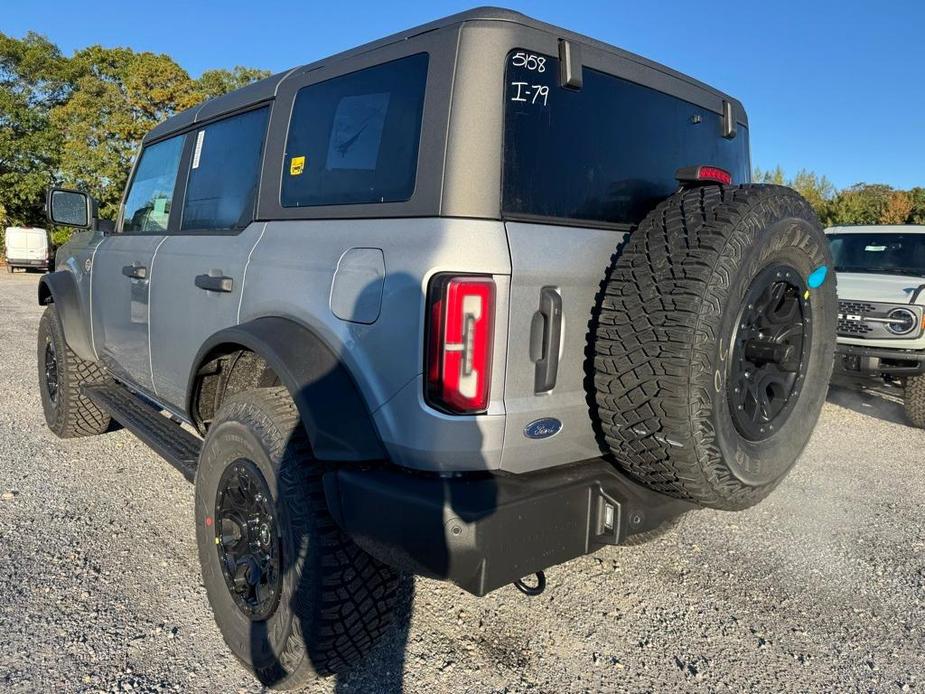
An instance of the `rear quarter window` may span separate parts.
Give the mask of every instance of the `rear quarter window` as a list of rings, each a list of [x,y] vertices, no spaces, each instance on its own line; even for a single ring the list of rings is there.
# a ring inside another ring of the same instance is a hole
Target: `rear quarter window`
[[[503,209],[506,215],[636,225],[655,205],[678,189],[674,175],[677,168],[701,164],[718,166],[732,173],[736,183],[750,180],[747,130],[740,125],[735,139],[723,139],[721,115],[667,94],[590,68],[583,68],[583,87],[577,91],[558,86],[559,59],[517,49],[509,54],[506,67],[503,185]]]
[[[395,202],[408,200],[414,192],[428,61],[427,54],[421,53],[302,88],[296,95],[286,146],[280,202],[285,207]]]

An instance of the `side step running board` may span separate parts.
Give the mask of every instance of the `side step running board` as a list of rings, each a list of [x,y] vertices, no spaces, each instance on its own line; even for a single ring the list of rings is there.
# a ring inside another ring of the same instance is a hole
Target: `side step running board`
[[[202,444],[201,440],[161,413],[145,400],[118,384],[102,384],[81,387],[83,394],[146,444],[173,466],[181,472],[188,481],[193,482]]]

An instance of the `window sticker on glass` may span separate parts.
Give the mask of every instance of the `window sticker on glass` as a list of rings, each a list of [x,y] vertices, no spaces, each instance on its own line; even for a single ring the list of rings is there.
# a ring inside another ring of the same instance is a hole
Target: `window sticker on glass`
[[[204,130],[200,130],[197,134],[197,138],[194,153],[191,169],[197,169],[199,167],[205,132]]]
[[[341,169],[368,170],[376,169],[382,136],[389,104],[390,93],[385,92],[343,97],[339,102],[335,114],[330,138],[326,164],[327,170]]]
[[[297,156],[291,158],[290,165],[290,171],[289,169],[290,176],[297,176],[302,174],[305,168],[306,156]]]
[[[887,247],[884,245],[868,245],[865,247],[865,251],[872,252],[880,252],[885,251]]]

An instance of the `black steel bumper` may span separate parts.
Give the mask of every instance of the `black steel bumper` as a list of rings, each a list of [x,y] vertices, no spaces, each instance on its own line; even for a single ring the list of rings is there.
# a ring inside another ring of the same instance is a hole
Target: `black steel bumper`
[[[626,479],[605,460],[599,459],[528,474],[469,474],[446,477],[409,472],[393,467],[362,469],[341,468],[325,474],[324,483],[328,505],[337,523],[368,553],[401,570],[450,581],[479,596],[548,567],[594,551],[608,544],[619,544],[630,535],[648,531],[695,506],[650,491]]]
[[[877,348],[854,345],[840,344],[836,346],[835,367],[837,371],[848,374],[877,374],[902,375],[917,375],[925,372],[925,350],[912,350]]]

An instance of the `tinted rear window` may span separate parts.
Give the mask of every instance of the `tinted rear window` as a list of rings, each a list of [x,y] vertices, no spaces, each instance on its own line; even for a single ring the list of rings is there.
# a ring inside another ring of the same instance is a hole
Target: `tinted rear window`
[[[285,155],[281,200],[283,207],[408,201],[414,190],[428,60],[427,54],[417,54],[302,88],[295,99]]]
[[[748,134],[740,124],[735,139],[723,139],[721,115],[658,91],[595,70],[583,68],[583,88],[577,91],[558,86],[559,61],[555,58],[517,50],[508,55],[504,147],[503,204],[505,214],[635,225],[660,201],[678,189],[674,176],[677,168],[701,164],[718,166],[731,172],[736,183],[749,181]]]

